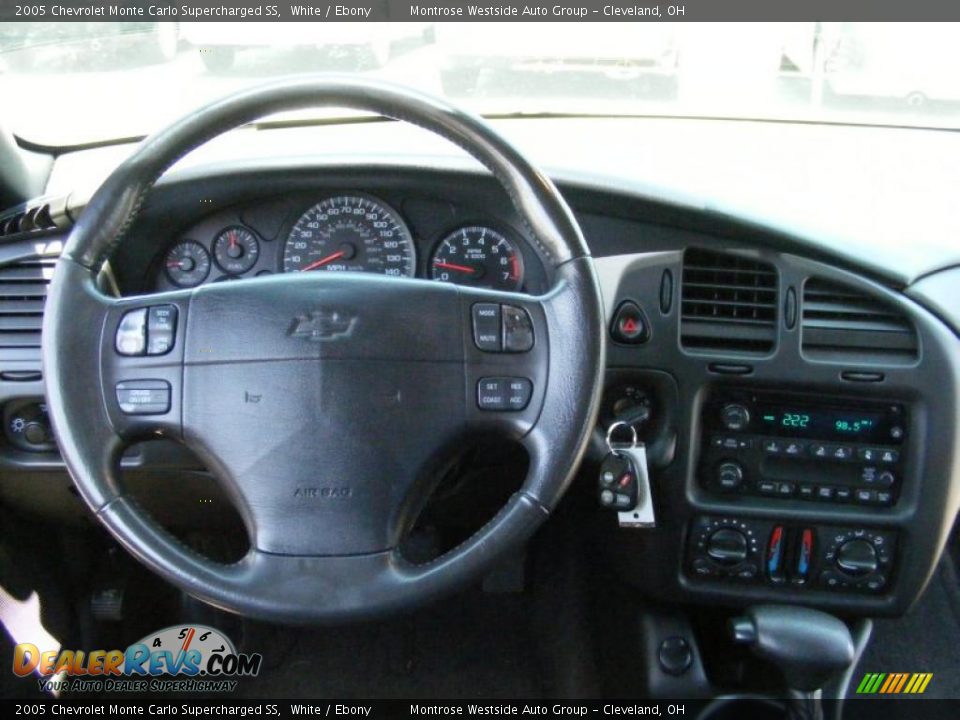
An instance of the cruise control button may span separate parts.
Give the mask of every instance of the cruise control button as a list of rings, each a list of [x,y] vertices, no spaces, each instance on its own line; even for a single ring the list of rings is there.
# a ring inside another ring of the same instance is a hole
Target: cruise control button
[[[506,383],[504,378],[483,378],[478,383],[477,397],[478,407],[484,410],[504,410],[508,408],[506,390]]]
[[[532,394],[532,383],[529,379],[523,378],[507,378],[507,404],[509,409],[513,411],[519,411],[525,409],[529,402]]]
[[[119,354],[127,356],[143,355],[146,349],[146,328],[147,308],[129,311],[124,315],[117,330],[115,342],[116,349]]]
[[[534,333],[531,318],[525,309],[509,305],[502,305],[503,340],[502,345],[505,352],[527,352],[534,346]]]
[[[161,380],[133,380],[116,383],[116,391],[117,401],[122,412],[129,415],[143,415],[162,414],[169,412],[171,403],[171,388],[168,382]]]
[[[147,325],[147,336],[148,340],[147,355],[161,355],[167,353],[173,348],[177,319],[177,308],[172,305],[161,305],[148,308]]]
[[[472,314],[474,341],[477,347],[481,350],[489,352],[498,352],[502,350],[501,337],[501,310],[500,305],[491,303],[477,303],[472,306]]]
[[[479,379],[477,390],[477,399],[478,407],[483,410],[518,411],[525,409],[529,402],[532,394],[532,382],[526,378],[495,377]]]

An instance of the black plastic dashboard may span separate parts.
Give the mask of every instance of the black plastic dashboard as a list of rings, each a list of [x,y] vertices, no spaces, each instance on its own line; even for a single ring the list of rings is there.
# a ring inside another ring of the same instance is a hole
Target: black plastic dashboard
[[[937,288],[922,302],[818,248],[743,221],[598,186],[560,179],[560,187],[576,212],[596,260],[612,331],[624,302],[634,304],[647,331],[639,342],[612,336],[608,348],[607,391],[594,447],[584,464],[579,491],[592,496],[603,451],[602,430],[612,421],[630,416],[648,449],[655,528],[619,528],[615,515],[591,498],[596,509],[583,535],[628,582],[661,601],[740,605],[760,601],[800,602],[846,614],[900,614],[917,598],[934,568],[960,503],[960,343],[942,309],[950,305]],[[548,289],[551,279],[497,185],[486,175],[460,169],[352,164],[329,166],[250,166],[188,171],[161,181],[127,242],[110,261],[112,280],[124,295],[176,286],[168,267],[171,249],[187,241],[201,244],[210,261],[201,283],[283,271],[292,230],[308,209],[331,197],[371,197],[395,213],[411,237],[412,275],[430,277],[443,241],[465,227],[486,226],[508,238],[525,270],[521,290],[535,294]],[[0,454],[0,499],[23,509],[65,517],[83,515],[54,451],[13,446],[8,439]],[[259,245],[253,263],[238,273],[217,258],[217,241],[231,248],[230,229],[247,230]],[[13,380],[0,374],[0,401],[6,405],[42,395],[42,385],[37,379]],[[178,469],[180,460],[168,449],[129,457],[130,467]],[[4,368],[25,373],[40,366],[26,355]],[[28,254],[36,239],[10,238]],[[338,245],[317,250],[317,262],[340,250]],[[884,464],[881,453],[893,450],[897,460]]]

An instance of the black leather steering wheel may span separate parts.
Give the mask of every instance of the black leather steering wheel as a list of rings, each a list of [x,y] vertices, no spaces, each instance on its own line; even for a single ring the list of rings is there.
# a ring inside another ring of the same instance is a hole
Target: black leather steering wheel
[[[255,617],[286,622],[339,621],[410,606],[478,578],[500,554],[526,541],[561,499],[583,454],[596,417],[603,367],[603,313],[598,282],[577,222],[552,183],[480,119],[435,98],[387,84],[323,76],[270,83],[212,103],[144,141],[96,192],[69,236],[49,290],[43,329],[43,360],[49,410],[62,454],[79,492],[99,520],[130,553],[171,583],[218,607]],[[154,183],[179,158],[217,135],[271,113],[320,105],[368,111],[421,126],[459,145],[490,169],[507,192],[556,280],[550,291],[539,297],[474,289],[437,282],[348,273],[307,273],[216,284],[146,296],[115,298],[101,293],[95,280],[104,261],[124,239]],[[135,440],[159,436],[179,439],[199,455],[235,500],[250,533],[251,549],[241,561],[226,566],[196,554],[152,521],[124,490],[118,472],[121,450]],[[396,549],[428,497],[439,471],[473,433],[498,432],[522,442],[530,458],[525,482],[491,521],[461,545],[427,564],[412,564]],[[160,308],[177,313],[172,349],[164,354],[120,355],[115,342],[123,318],[136,329],[139,309]],[[472,319],[478,303],[500,307],[507,321],[526,320],[533,330],[533,348],[518,352],[484,352],[475,345]],[[531,394],[524,409],[490,410],[478,408],[478,384],[489,378],[529,379]]]

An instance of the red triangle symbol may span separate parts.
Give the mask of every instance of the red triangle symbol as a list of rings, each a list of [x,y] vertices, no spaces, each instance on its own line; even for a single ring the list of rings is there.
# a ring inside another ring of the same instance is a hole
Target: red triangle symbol
[[[637,329],[637,324],[634,318],[626,318],[622,323],[621,328],[623,332],[629,334],[635,332]]]

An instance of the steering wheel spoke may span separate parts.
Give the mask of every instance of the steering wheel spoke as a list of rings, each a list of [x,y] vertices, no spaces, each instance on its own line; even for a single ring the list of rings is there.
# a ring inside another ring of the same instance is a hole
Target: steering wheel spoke
[[[185,329],[192,291],[183,290],[146,296],[112,299],[104,307],[99,351],[100,359],[100,381],[103,404],[117,434],[126,442],[159,437],[181,438],[182,432],[182,396]]]

